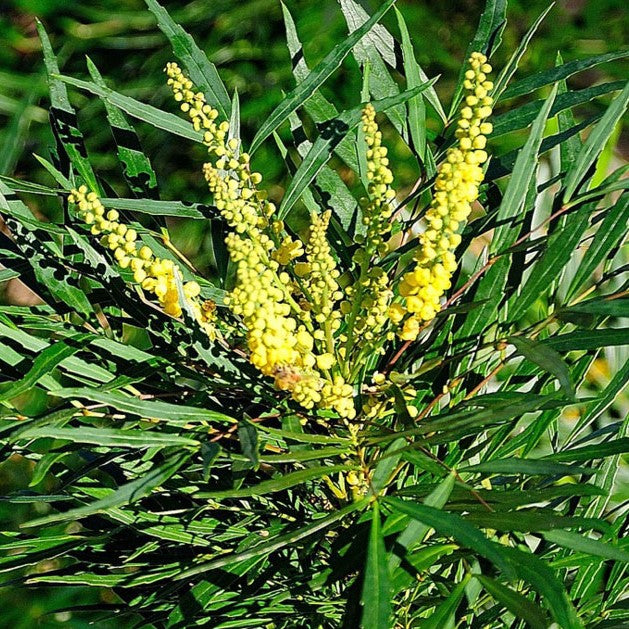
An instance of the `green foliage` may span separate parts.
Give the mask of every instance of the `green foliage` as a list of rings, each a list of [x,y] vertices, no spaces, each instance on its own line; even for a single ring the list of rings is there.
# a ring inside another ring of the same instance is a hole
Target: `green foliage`
[[[357,433],[330,411],[304,412],[249,365],[241,347],[207,339],[189,313],[170,318],[146,299],[68,207],[68,189],[86,183],[163,257],[181,263],[186,281],[194,279],[231,327],[239,325],[222,304],[234,278],[216,208],[183,194],[169,202],[160,188],[163,162],[140,144],[150,127],[170,133],[166,146],[193,153],[201,137],[180,115],[110,87],[89,59],[90,82],[65,71],[40,25],[55,146],[41,163],[55,180],[54,188],[9,177],[19,124],[6,136],[7,154],[0,166],[0,214],[8,231],[0,233],[0,281],[18,278],[41,299],[33,306],[0,305],[0,483],[8,509],[0,536],[2,584],[15,590],[45,586],[88,586],[98,593],[81,608],[70,597],[60,605],[98,623],[153,627],[522,627],[619,627],[629,619],[625,603],[629,549],[624,538],[623,456],[629,451],[629,421],[620,419],[627,402],[619,397],[627,381],[627,301],[620,244],[627,222],[626,168],[620,167],[603,181],[595,179],[598,162],[626,109],[629,87],[617,81],[573,91],[566,78],[625,55],[621,52],[575,60],[511,82],[540,21],[504,57],[510,60],[496,82],[496,134],[509,140],[489,144],[491,159],[474,219],[465,228],[457,256],[463,263],[442,312],[415,344],[396,341],[388,354],[365,356],[356,398],[367,397],[373,371],[389,374],[393,413],[369,419],[356,417]],[[295,84],[254,131],[238,119],[252,103],[236,92],[173,16],[153,0],[146,1],[173,52],[213,105],[232,118],[231,132],[264,155],[272,135],[284,159],[268,159],[273,174],[283,169],[291,176],[280,212],[291,229],[303,237],[306,211],[333,208],[332,243],[347,284],[357,280],[350,254],[362,237],[357,197],[363,193],[365,155],[361,153],[360,102],[372,99],[381,113],[386,140],[401,146],[416,181],[402,196],[392,233],[407,233],[426,208],[435,168],[452,140],[451,121],[462,90],[462,72],[447,107],[415,55],[420,48],[402,4],[393,19],[377,24],[394,2],[383,3],[371,17],[353,0],[336,7],[349,33],[315,63],[307,63],[290,7],[272,4],[283,13]],[[116,143],[108,158],[120,166],[125,188],[90,160],[71,99],[74,87],[104,104],[98,121]],[[207,240],[214,272],[205,277],[178,252],[166,228],[168,217],[210,225]],[[505,35],[506,2],[488,0],[469,48],[493,53],[512,44]],[[409,266],[414,239],[390,249],[383,265],[401,273]],[[331,102],[327,82],[351,70],[353,91],[347,101]],[[579,123],[573,109],[602,95],[612,95],[604,110]],[[365,495],[353,490],[358,473],[369,479]],[[45,218],[34,209],[43,199],[55,207]],[[163,79],[156,73],[143,80],[155,91]],[[6,481],[20,465],[21,482]]]

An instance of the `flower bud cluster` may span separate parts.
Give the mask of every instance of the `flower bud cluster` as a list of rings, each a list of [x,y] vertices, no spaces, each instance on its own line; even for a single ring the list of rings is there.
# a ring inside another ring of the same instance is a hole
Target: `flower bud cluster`
[[[336,331],[340,326],[340,312],[333,307],[343,296],[337,281],[340,274],[337,268],[326,236],[332,211],[328,210],[320,214],[311,214],[310,234],[306,248],[306,254],[308,273],[304,278],[304,283],[309,296],[313,311],[315,321],[320,324],[329,324],[332,331]]]
[[[364,136],[367,147],[366,159],[367,163],[368,193],[369,197],[361,199],[363,222],[367,228],[365,239],[365,248],[369,254],[377,250],[382,256],[386,251],[385,239],[391,228],[390,220],[393,213],[393,201],[395,197],[395,192],[390,185],[393,181],[393,174],[388,167],[389,161],[386,147],[382,146],[382,134],[376,122],[376,112],[372,104],[366,104],[363,110],[362,119]]]
[[[193,84],[175,63],[169,63],[166,68],[168,83],[183,112],[187,113],[196,129],[203,132],[203,141],[214,161],[204,164],[204,175],[217,208],[233,230],[225,240],[232,260],[237,266],[235,287],[225,301],[233,313],[241,317],[246,330],[251,362],[264,374],[274,378],[277,389],[289,391],[293,399],[305,408],[334,408],[344,417],[354,417],[353,389],[338,376],[334,377],[328,374],[337,362],[329,347],[322,353],[317,352],[316,341],[327,339],[323,329],[313,330],[310,309],[319,323],[338,321],[333,312],[333,303],[340,297],[336,279],[338,274],[325,237],[329,217],[313,219],[310,242],[306,248],[307,263],[297,263],[308,277],[304,281],[312,301],[303,309],[295,301],[292,294],[295,284],[288,272],[279,270],[303,254],[303,244],[286,235],[276,247],[276,239],[283,230],[282,222],[273,220],[275,207],[257,187],[261,182],[261,174],[250,171],[250,160],[247,153],[239,153],[239,142],[234,138],[229,139],[229,124],[225,121],[217,123],[218,112],[207,104],[203,93],[193,91]]]
[[[119,221],[119,213],[115,210],[106,211],[96,193],[88,191],[87,186],[81,186],[76,190],[72,190],[67,200],[77,206],[79,217],[90,227],[92,234],[101,236],[100,244],[111,250],[119,266],[124,269],[129,268],[133,273],[133,279],[145,292],[154,294],[162,308],[170,316],[179,317],[182,313],[175,277],[182,275],[180,268],[170,260],[157,257],[149,247],[140,243],[136,230]],[[196,320],[212,339],[215,337],[214,316],[214,309],[206,306],[199,300],[200,286],[196,281],[190,281],[183,284],[183,291]]]
[[[476,52],[471,55],[464,82],[465,95],[456,129],[457,144],[448,149],[445,160],[438,169],[432,203],[426,214],[426,230],[420,235],[418,251],[415,257],[416,267],[404,275],[398,289],[403,302],[394,304],[389,308],[389,315],[393,323],[402,326],[398,336],[405,340],[415,340],[422,324],[433,319],[439,310],[441,297],[451,287],[451,277],[457,267],[454,251],[461,241],[459,232],[470,213],[484,176],[482,165],[487,159],[485,149],[486,137],[492,130],[492,125],[484,121],[491,115],[493,102],[488,93],[494,86],[487,78],[487,74],[492,71],[485,55]]]
[[[381,268],[376,266],[370,269],[362,283],[361,300],[360,308],[354,324],[354,331],[355,337],[369,343],[377,339],[379,331],[383,328],[388,321],[388,310],[390,302],[393,296],[388,275]],[[355,287],[348,287],[346,291],[350,300],[355,291]]]

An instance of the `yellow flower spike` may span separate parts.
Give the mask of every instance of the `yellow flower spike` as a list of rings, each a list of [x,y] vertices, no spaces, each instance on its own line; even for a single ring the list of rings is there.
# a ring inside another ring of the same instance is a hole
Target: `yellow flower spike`
[[[395,197],[395,192],[390,186],[393,180],[393,174],[388,167],[387,148],[382,146],[382,135],[376,122],[376,112],[372,104],[367,104],[363,110],[362,118],[364,137],[368,146],[367,155],[367,163],[368,177],[370,181],[368,188],[369,198],[361,199],[363,222],[367,228],[365,239],[365,248],[370,256],[383,247],[385,240],[391,228],[390,220],[393,213],[392,201]]]
[[[182,312],[178,299],[175,279],[175,273],[181,274],[180,268],[171,261],[156,258],[150,248],[144,245],[137,251],[136,244],[138,236],[136,230],[125,225],[115,222],[119,219],[118,211],[110,210],[106,215],[108,220],[102,220],[105,210],[98,196],[92,192],[88,192],[84,185],[77,190],[72,190],[68,198],[69,202],[74,203],[78,210],[78,214],[88,226],[95,219],[99,227],[95,230],[93,225],[91,231],[95,234],[102,233],[101,245],[112,250],[114,258],[122,269],[130,268],[133,273],[133,279],[145,292],[154,294],[165,313],[175,317],[181,316]],[[215,338],[214,316],[206,314],[196,300],[200,293],[200,288],[196,282],[189,282],[184,285],[184,293],[191,302],[193,312],[198,312],[197,321],[211,338]]]
[[[334,308],[335,303],[338,299],[339,287],[337,280],[340,274],[336,266],[336,262],[332,256],[329,244],[326,236],[332,211],[328,210],[319,215],[313,214],[311,218],[310,236],[306,248],[306,256],[309,272],[305,279],[307,289],[314,312],[324,320],[328,321],[332,331],[338,328],[340,315]]]
[[[442,296],[451,286],[450,279],[457,266],[453,252],[461,241],[461,236],[455,232],[468,217],[484,177],[482,165],[488,158],[486,151],[486,135],[492,131],[492,125],[484,120],[492,114],[492,99],[487,94],[494,86],[486,78],[491,69],[484,54],[473,52],[468,61],[470,67],[465,74],[464,87],[467,93],[464,97],[455,135],[457,143],[448,149],[445,160],[438,168],[433,199],[425,217],[429,227],[419,238],[419,246],[415,256],[416,268],[403,276],[399,290],[406,308],[410,314],[410,318],[400,319],[401,309],[389,309],[389,316],[394,324],[402,326],[398,333],[402,340],[415,340],[423,323],[432,320],[440,309]]]

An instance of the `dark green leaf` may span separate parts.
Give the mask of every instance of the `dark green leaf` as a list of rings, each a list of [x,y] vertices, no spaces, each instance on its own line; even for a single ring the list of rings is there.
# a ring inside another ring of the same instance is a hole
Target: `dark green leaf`
[[[549,373],[553,374],[558,380],[567,396],[573,399],[575,396],[575,388],[571,376],[570,370],[567,364],[557,352],[549,347],[521,336],[513,336],[508,339],[510,343],[514,345],[520,354]]]
[[[458,542],[467,547],[472,549],[490,561],[503,571],[506,576],[514,576],[513,568],[499,546],[488,540],[482,532],[472,527],[460,516],[427,506],[394,498],[385,498],[386,503],[397,511],[404,513],[421,522],[432,527],[442,535],[452,537]]]
[[[378,502],[374,501],[372,505],[372,519],[367,556],[361,602],[363,608],[360,627],[364,629],[379,629],[390,626],[390,620],[392,615],[391,598],[391,587],[386,552],[382,535]]]

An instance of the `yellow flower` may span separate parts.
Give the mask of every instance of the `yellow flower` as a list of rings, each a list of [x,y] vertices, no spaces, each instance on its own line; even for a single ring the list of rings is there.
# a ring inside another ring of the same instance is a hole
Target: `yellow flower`
[[[403,340],[414,340],[419,332],[420,324],[432,320],[441,307],[441,296],[451,287],[451,277],[457,266],[453,252],[462,240],[458,232],[471,211],[472,204],[476,199],[484,176],[482,165],[487,159],[485,134],[492,132],[492,125],[484,121],[492,112],[492,100],[488,93],[494,85],[485,78],[491,70],[486,57],[480,53],[474,52],[468,61],[470,68],[465,74],[464,86],[466,94],[455,134],[458,143],[448,149],[445,161],[438,167],[432,203],[425,216],[427,228],[419,237],[419,247],[415,256],[416,268],[404,275],[399,287],[400,295],[405,298],[403,306],[411,318],[405,320],[399,335]],[[394,324],[400,324],[401,307],[389,311],[389,315]]]
[[[154,294],[165,313],[174,317],[180,317],[182,313],[175,277],[182,277],[181,269],[171,261],[156,257],[150,247],[143,245],[138,247],[136,230],[118,222],[119,214],[115,209],[105,213],[105,209],[95,192],[88,192],[86,185],[70,192],[68,200],[77,206],[78,214],[87,224],[91,225],[91,232],[95,235],[101,235],[101,245],[110,249],[121,268],[130,268],[133,272],[133,279],[146,292]],[[203,310],[199,301],[200,287],[196,281],[183,283],[183,292],[199,324],[211,338],[215,339],[214,313]]]

